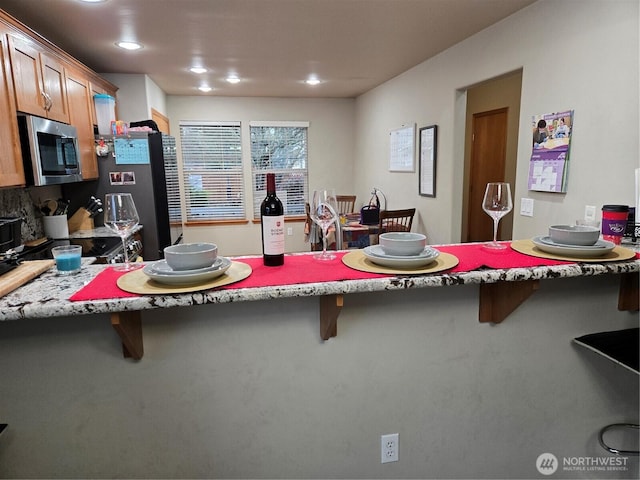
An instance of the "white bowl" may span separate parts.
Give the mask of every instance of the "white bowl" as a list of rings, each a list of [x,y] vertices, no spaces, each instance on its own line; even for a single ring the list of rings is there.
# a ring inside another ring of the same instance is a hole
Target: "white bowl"
[[[172,245],[164,248],[164,257],[168,265],[174,270],[192,270],[210,267],[217,260],[217,245],[210,243],[187,243],[183,244]]]
[[[426,236],[422,234],[409,232],[387,232],[379,235],[379,245],[387,255],[404,256],[412,256],[419,255],[425,248],[427,243]]]
[[[549,236],[553,242],[560,244],[586,246],[594,245],[598,241],[600,234],[600,229],[594,226],[580,225],[555,225],[549,227]]]

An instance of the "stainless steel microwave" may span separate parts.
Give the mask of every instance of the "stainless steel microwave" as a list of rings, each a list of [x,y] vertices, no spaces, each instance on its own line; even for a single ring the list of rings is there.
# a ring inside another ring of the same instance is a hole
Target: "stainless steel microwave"
[[[80,158],[76,128],[70,125],[31,115],[18,114],[18,122],[23,160],[28,184],[38,186],[51,185],[82,181]]]

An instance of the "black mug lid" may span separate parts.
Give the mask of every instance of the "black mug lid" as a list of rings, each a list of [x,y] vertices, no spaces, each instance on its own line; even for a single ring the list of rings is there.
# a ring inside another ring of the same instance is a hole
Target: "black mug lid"
[[[628,212],[629,208],[627,205],[603,205],[602,210],[602,211],[621,212]]]

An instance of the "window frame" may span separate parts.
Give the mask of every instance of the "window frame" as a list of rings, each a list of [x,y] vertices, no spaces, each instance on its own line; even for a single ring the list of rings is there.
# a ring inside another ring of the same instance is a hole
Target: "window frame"
[[[264,184],[266,173],[275,173],[277,193],[285,207],[285,219],[299,219],[305,217],[305,204],[308,200],[309,186],[309,130],[310,122],[306,121],[249,121],[250,166],[251,186],[253,196],[252,213],[255,222],[260,220],[260,205],[265,194],[265,190],[258,190],[258,184]],[[254,157],[253,128],[300,128],[305,129],[304,140],[304,168],[261,168],[256,168]],[[301,202],[296,202],[291,205],[287,201],[287,189],[281,189],[283,179],[299,177],[303,175],[301,189],[296,196],[302,198]],[[259,182],[257,176],[263,175],[263,181]],[[290,212],[290,206],[293,206],[294,212]]]
[[[180,120],[179,125],[182,162],[182,179],[184,187],[185,211],[185,224],[226,223],[246,223],[247,219],[246,200],[247,202],[243,141],[243,123],[239,121]],[[231,128],[236,130],[228,135],[229,139],[236,137],[232,143],[223,142],[217,143],[209,153],[203,153],[199,166],[197,160],[188,158],[191,153],[187,151],[197,145],[194,143],[190,145],[183,131],[184,127],[223,128]],[[214,184],[222,178],[232,178],[232,194],[237,196],[232,206],[228,206],[229,199],[218,199],[218,190],[207,188],[203,189],[205,196],[212,196],[215,202],[221,204],[220,213],[215,213],[216,206],[207,206],[208,199],[202,203],[191,201],[194,191],[192,186],[197,174],[201,176],[200,181],[205,180],[210,184]],[[215,168],[207,169],[207,164],[226,162],[225,154],[221,152],[226,148],[238,150],[230,154],[230,169]],[[204,213],[197,215],[192,211],[197,208],[204,209]],[[205,213],[208,207],[212,213]]]

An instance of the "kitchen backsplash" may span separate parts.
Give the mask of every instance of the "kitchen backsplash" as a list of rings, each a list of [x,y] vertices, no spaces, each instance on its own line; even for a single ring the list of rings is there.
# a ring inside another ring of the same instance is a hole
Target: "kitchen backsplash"
[[[29,189],[25,188],[20,188],[16,189],[0,189],[0,217],[23,217],[21,234],[22,233],[22,242],[43,237],[44,233],[41,216],[37,211]]]

